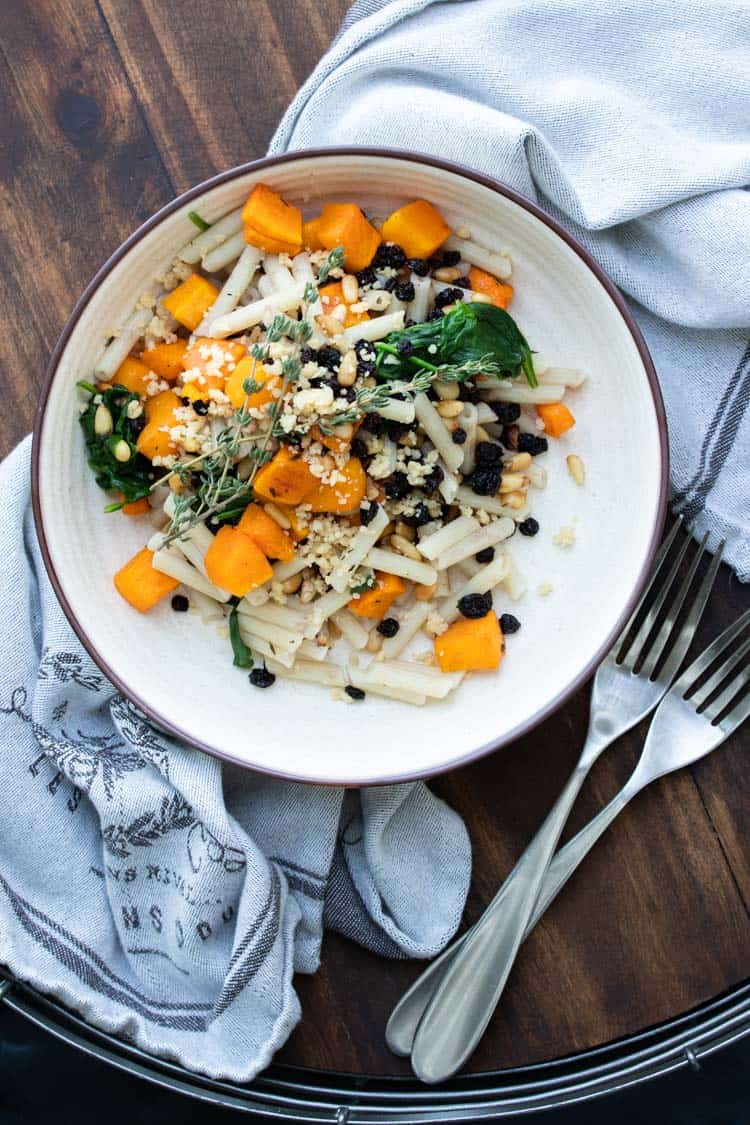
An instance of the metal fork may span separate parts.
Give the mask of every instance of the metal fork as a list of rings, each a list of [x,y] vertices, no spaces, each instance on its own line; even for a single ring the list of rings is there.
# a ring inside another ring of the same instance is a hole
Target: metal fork
[[[722,543],[697,590],[692,590],[699,564],[705,553],[707,536],[703,538],[681,583],[677,577],[691,541],[686,537],[670,566],[668,555],[683,523],[677,520],[656,558],[650,582],[638,606],[595,676],[588,735],[576,767],[552,810],[481,919],[427,968],[393,1010],[386,1031],[387,1044],[396,1054],[411,1055],[414,1072],[425,1082],[440,1082],[460,1069],[480,1039],[499,1000],[518,949],[527,930],[564,823],[587,774],[604,749],[653,710],[665,694],[680,667],[701,617],[720,564]],[[655,599],[631,641],[630,636],[650,596]],[[683,610],[688,611],[681,625],[678,621]]]

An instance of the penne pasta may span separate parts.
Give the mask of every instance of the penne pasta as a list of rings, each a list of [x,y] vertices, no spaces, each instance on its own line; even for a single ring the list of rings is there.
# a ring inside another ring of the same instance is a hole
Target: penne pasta
[[[376,515],[368,525],[360,527],[351,545],[340,561],[332,571],[329,581],[334,590],[341,592],[349,589],[353,575],[385,529],[389,521],[384,509],[379,506]]]
[[[154,314],[149,309],[138,309],[128,317],[117,333],[107,345],[102,352],[94,365],[94,374],[101,382],[110,380],[131,351],[138,340],[144,333]]]
[[[419,562],[389,550],[373,547],[366,557],[366,563],[377,570],[402,577],[421,585],[432,585],[437,579],[437,572],[435,568],[423,562]]]
[[[512,265],[509,257],[504,251],[494,251],[480,245],[472,240],[462,239],[452,235],[443,244],[444,249],[459,251],[462,259],[502,280],[506,280],[512,275]]]
[[[303,283],[296,283],[284,291],[278,291],[271,296],[238,308],[218,318],[211,323],[210,335],[215,338],[225,338],[260,324],[264,318],[277,312],[288,312],[298,309],[302,301],[304,288]]]
[[[437,569],[444,570],[466,558],[472,557],[481,551],[498,543],[510,537],[515,531],[515,522],[508,517],[501,517],[458,541],[440,554],[435,563]]]
[[[389,313],[343,330],[343,343],[346,348],[353,347],[355,343],[361,340],[372,341],[381,340],[391,332],[400,330],[404,324],[404,314],[402,310],[394,313]]]
[[[459,469],[463,458],[463,453],[460,446],[454,444],[443,420],[426,394],[422,393],[417,395],[414,401],[416,416],[425,432],[437,450],[448,469],[453,472]]]
[[[418,544],[419,552],[429,559],[434,559],[467,536],[480,528],[478,521],[471,516],[460,516],[436,532],[421,539]]]
[[[158,570],[179,582],[202,593],[218,602],[223,603],[229,601],[230,595],[210,582],[181,555],[170,547],[162,547],[154,553],[152,561],[153,568]]]
[[[242,230],[242,208],[238,208],[224,216],[204,231],[198,234],[179,251],[177,257],[188,264],[193,264],[198,262],[206,255],[231,236]]]

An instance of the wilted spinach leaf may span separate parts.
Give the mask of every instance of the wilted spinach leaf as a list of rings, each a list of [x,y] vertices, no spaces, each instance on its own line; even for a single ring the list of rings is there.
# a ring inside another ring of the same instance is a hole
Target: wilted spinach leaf
[[[94,391],[84,413],[79,417],[85,436],[88,463],[96,475],[96,483],[105,491],[120,491],[123,504],[148,496],[154,477],[154,472],[150,462],[137,451],[136,444],[138,435],[143,427],[143,416],[131,420],[126,412],[130,402],[140,402],[139,396],[118,385],[100,392],[85,383],[80,383],[84,390]],[[100,398],[112,416],[113,428],[110,434],[100,435],[95,432],[95,418],[99,403],[94,400]],[[115,446],[122,440],[128,443],[131,458],[125,462],[118,461],[114,454]]]

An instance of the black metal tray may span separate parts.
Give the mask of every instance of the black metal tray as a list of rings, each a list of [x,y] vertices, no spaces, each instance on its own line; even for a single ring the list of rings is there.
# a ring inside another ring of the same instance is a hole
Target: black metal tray
[[[489,1120],[574,1104],[640,1084],[687,1066],[700,1069],[700,1059],[750,1034],[750,980],[680,1017],[598,1048],[535,1065],[465,1076],[433,1089],[410,1079],[356,1076],[275,1065],[248,1086],[210,1080],[142,1052],[135,1047],[88,1024],[54,1000],[8,977],[0,977],[0,1001],[58,1038],[96,1058],[164,1088],[218,1105],[279,1119],[303,1122],[333,1122],[339,1125],[356,1125]]]

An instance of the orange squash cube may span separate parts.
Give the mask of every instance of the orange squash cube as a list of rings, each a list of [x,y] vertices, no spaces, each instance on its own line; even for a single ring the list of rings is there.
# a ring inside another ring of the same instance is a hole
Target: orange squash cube
[[[267,514],[258,504],[251,503],[246,509],[236,527],[253,540],[266,557],[289,562],[294,556],[294,544],[289,536],[272,517]]]
[[[122,363],[112,378],[112,385],[121,385],[131,392],[145,397],[147,383],[153,379],[153,371],[144,362],[129,355]]]
[[[342,327],[349,327],[369,320],[369,315],[365,311],[354,313],[343,297],[342,285],[340,281],[325,285],[318,290],[324,314],[329,315],[338,307],[343,305],[346,310],[346,316]]]
[[[211,582],[237,597],[242,597],[251,590],[262,585],[272,577],[273,571],[264,554],[250,538],[235,527],[222,526],[207,551],[204,560],[207,574]]]
[[[253,488],[256,495],[268,500],[286,505],[295,505],[304,501],[316,486],[317,482],[305,461],[293,455],[289,448],[284,446],[276,453],[272,459],[258,471],[253,483]]]
[[[406,591],[406,585],[400,577],[375,571],[376,585],[372,588],[352,598],[348,605],[348,609],[353,613],[358,616],[370,619],[382,619],[390,609],[394,601]]]
[[[429,258],[452,233],[451,229],[434,206],[426,200],[416,200],[393,212],[386,220],[381,229],[382,240],[396,243],[403,248],[408,257]]]
[[[114,585],[123,598],[141,613],[146,613],[179,585],[177,581],[155,569],[152,564],[154,553],[144,547],[114,575]]]
[[[213,304],[220,291],[210,281],[193,272],[188,278],[162,299],[162,306],[181,324],[192,332],[197,328],[207,311]]]
[[[242,215],[245,241],[273,252],[295,254],[302,249],[302,216],[299,208],[286,202],[277,192],[263,184],[256,184],[250,194],[243,208]]]
[[[175,446],[165,427],[170,428],[176,424],[175,411],[183,405],[173,390],[166,390],[145,401],[146,425],[138,437],[136,444],[138,451],[150,460],[158,456],[163,457],[175,452]]]
[[[344,476],[344,480],[329,485],[318,482],[316,486],[305,498],[314,513],[323,513],[344,514],[357,511],[366,491],[366,474],[358,458],[351,457],[340,471]]]
[[[538,405],[535,410],[544,423],[544,433],[556,439],[560,437],[575,425],[575,417],[563,402]]]
[[[496,614],[491,610],[481,619],[460,618],[449,626],[447,630],[435,639],[434,646],[435,657],[442,672],[452,672],[486,670],[496,669],[499,665],[504,652],[503,635]]]
[[[182,371],[182,359],[188,347],[187,341],[181,339],[170,343],[158,343],[153,348],[144,350],[140,358],[154,372],[161,378],[170,383],[174,382]]]
[[[280,380],[278,376],[269,376],[262,364],[250,356],[244,356],[238,363],[226,380],[224,390],[234,408],[238,410],[242,408],[247,397],[247,406],[251,409],[257,409],[267,404],[275,398],[275,392],[280,386]],[[260,389],[247,396],[243,384],[247,378],[251,378],[260,385]]]
[[[499,280],[487,272],[472,266],[468,275],[472,291],[483,294],[489,297],[494,305],[503,309],[507,308],[514,294],[514,290],[512,286]]]
[[[326,204],[318,221],[317,231],[323,246],[330,250],[342,245],[344,251],[346,268],[352,272],[356,272],[365,268],[369,265],[381,240],[381,235],[367,220],[359,207],[355,204]]]

